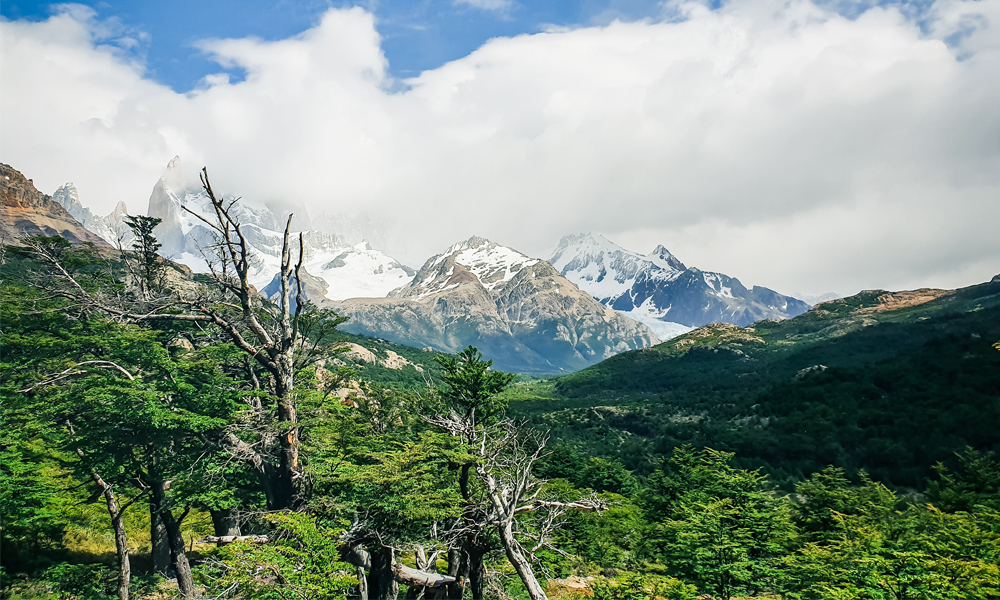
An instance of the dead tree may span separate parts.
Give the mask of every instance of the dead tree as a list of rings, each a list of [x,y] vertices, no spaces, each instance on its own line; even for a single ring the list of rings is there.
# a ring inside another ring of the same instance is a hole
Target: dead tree
[[[463,514],[469,533],[485,534],[490,529],[498,536],[507,558],[524,584],[532,600],[546,600],[547,596],[532,568],[531,561],[534,552],[544,547],[555,549],[551,544],[550,535],[560,523],[558,517],[567,510],[600,511],[606,507],[605,503],[595,495],[575,502],[562,502],[544,499],[543,494],[545,481],[534,477],[531,471],[535,462],[543,456],[548,437],[506,418],[490,426],[480,426],[466,416],[453,412],[447,417],[437,416],[427,421],[465,440],[474,459],[475,480],[485,501]],[[522,525],[518,517],[536,512],[545,513],[532,532]],[[522,543],[529,538],[535,542],[527,550]],[[477,516],[474,521],[468,518],[473,515]]]
[[[249,399],[255,421],[244,425],[243,429],[252,429],[256,437],[249,442],[237,435],[238,427],[224,431],[213,441],[225,447],[233,457],[245,463],[257,476],[271,510],[295,508],[302,504],[307,487],[300,455],[300,437],[294,376],[316,358],[321,340],[339,324],[346,320],[331,312],[312,310],[303,293],[300,273],[305,254],[303,235],[299,234],[297,262],[292,263],[291,214],[284,230],[279,276],[280,296],[276,306],[264,300],[250,282],[253,254],[233,208],[239,199],[227,200],[214,193],[205,168],[201,172],[201,182],[215,212],[209,219],[185,208],[214,232],[216,244],[211,250],[218,260],[209,262],[213,286],[187,292],[164,290],[155,295],[147,289],[118,291],[106,290],[88,291],[65,266],[57,250],[30,238],[21,239],[21,245],[50,267],[59,285],[47,289],[53,295],[72,299],[74,309],[82,313],[98,312],[120,321],[138,323],[181,321],[216,330],[221,338],[243,351],[248,358],[248,378],[259,388],[268,392],[269,404],[257,398]],[[301,342],[310,328],[314,343],[310,346]]]

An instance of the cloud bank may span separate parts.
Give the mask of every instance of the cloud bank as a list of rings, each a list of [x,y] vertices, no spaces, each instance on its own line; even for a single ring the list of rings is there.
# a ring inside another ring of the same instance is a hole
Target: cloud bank
[[[737,0],[716,11],[697,3],[671,4],[665,20],[621,23],[493,39],[471,54],[401,83],[390,78],[374,16],[359,8],[328,11],[317,26],[292,38],[204,40],[198,47],[223,66],[245,70],[245,80],[231,83],[226,75],[207,76],[199,88],[183,95],[154,82],[118,43],[113,29],[85,9],[71,7],[43,22],[3,21],[0,71],[0,159],[20,169],[48,193],[66,181],[75,181],[83,201],[104,214],[122,199],[133,212],[144,211],[150,191],[169,158],[179,153],[188,166],[208,165],[215,188],[256,201],[303,206],[312,214],[365,211],[391,216],[406,227],[408,242],[400,259],[413,264],[474,233],[540,256],[565,233],[594,230],[631,249],[647,252],[661,242],[685,262],[787,292],[969,285],[1000,272],[1000,20],[1000,0],[938,0],[918,23],[894,8],[871,8],[850,19],[807,1]]]

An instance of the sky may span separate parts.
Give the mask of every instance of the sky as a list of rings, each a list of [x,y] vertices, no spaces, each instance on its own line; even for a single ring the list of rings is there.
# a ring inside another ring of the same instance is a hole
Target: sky
[[[628,249],[645,253],[662,243],[687,264],[788,293],[955,287],[982,282],[1000,270],[1000,0],[927,0],[873,4],[857,0],[608,1],[525,2],[489,0],[341,3],[284,0],[46,3],[5,0],[0,9],[0,160],[21,171],[46,193],[71,180],[85,205],[105,215],[123,200],[133,213],[145,211],[151,189],[173,155],[181,156],[190,181],[207,165],[216,189],[244,197],[246,202],[295,207],[304,216],[366,213],[395,224],[398,239],[387,249],[412,267],[457,241],[478,234],[542,259],[564,234],[595,231]]]

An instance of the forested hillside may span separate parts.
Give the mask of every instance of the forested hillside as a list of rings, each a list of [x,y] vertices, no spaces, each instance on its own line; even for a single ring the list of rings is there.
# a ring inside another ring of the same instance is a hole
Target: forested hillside
[[[646,471],[652,467],[651,457],[668,453],[675,445],[688,443],[736,452],[744,466],[761,466],[789,489],[797,480],[830,464],[854,470],[863,468],[890,485],[921,487],[932,466],[968,446],[984,451],[1000,451],[1000,439],[993,424],[1000,422],[1000,354],[992,346],[1000,337],[1000,278],[991,282],[954,291],[930,290],[896,293],[873,291],[819,305],[804,315],[785,321],[763,321],[746,328],[722,324],[709,325],[649,349],[620,354],[593,367],[546,383],[523,385],[513,393],[515,411],[538,426],[552,428],[556,438],[598,454],[617,457],[631,469]]]
[[[231,258],[225,273],[194,277],[156,257],[155,219],[135,218],[133,249],[101,254],[58,238],[28,237],[4,247],[0,313],[3,347],[0,416],[0,583],[5,598],[346,598],[667,598],[1000,598],[1000,465],[994,457],[998,361],[998,282],[934,296],[933,300],[889,311],[910,297],[874,293],[823,306],[799,319],[747,328],[711,326],[648,350],[623,355],[553,382],[504,374],[472,347],[450,356],[342,333],[342,317],[307,303],[296,288],[296,265],[287,252],[274,301],[258,296],[247,282],[236,229],[220,221],[218,233]]]

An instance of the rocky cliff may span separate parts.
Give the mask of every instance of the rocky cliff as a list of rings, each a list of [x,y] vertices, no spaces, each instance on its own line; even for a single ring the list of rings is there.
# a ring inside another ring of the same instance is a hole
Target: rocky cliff
[[[62,206],[47,195],[36,189],[32,181],[10,166],[0,163],[0,236],[5,244],[22,235],[60,235],[75,244],[90,242],[99,247],[111,247],[103,239],[89,231]]]

